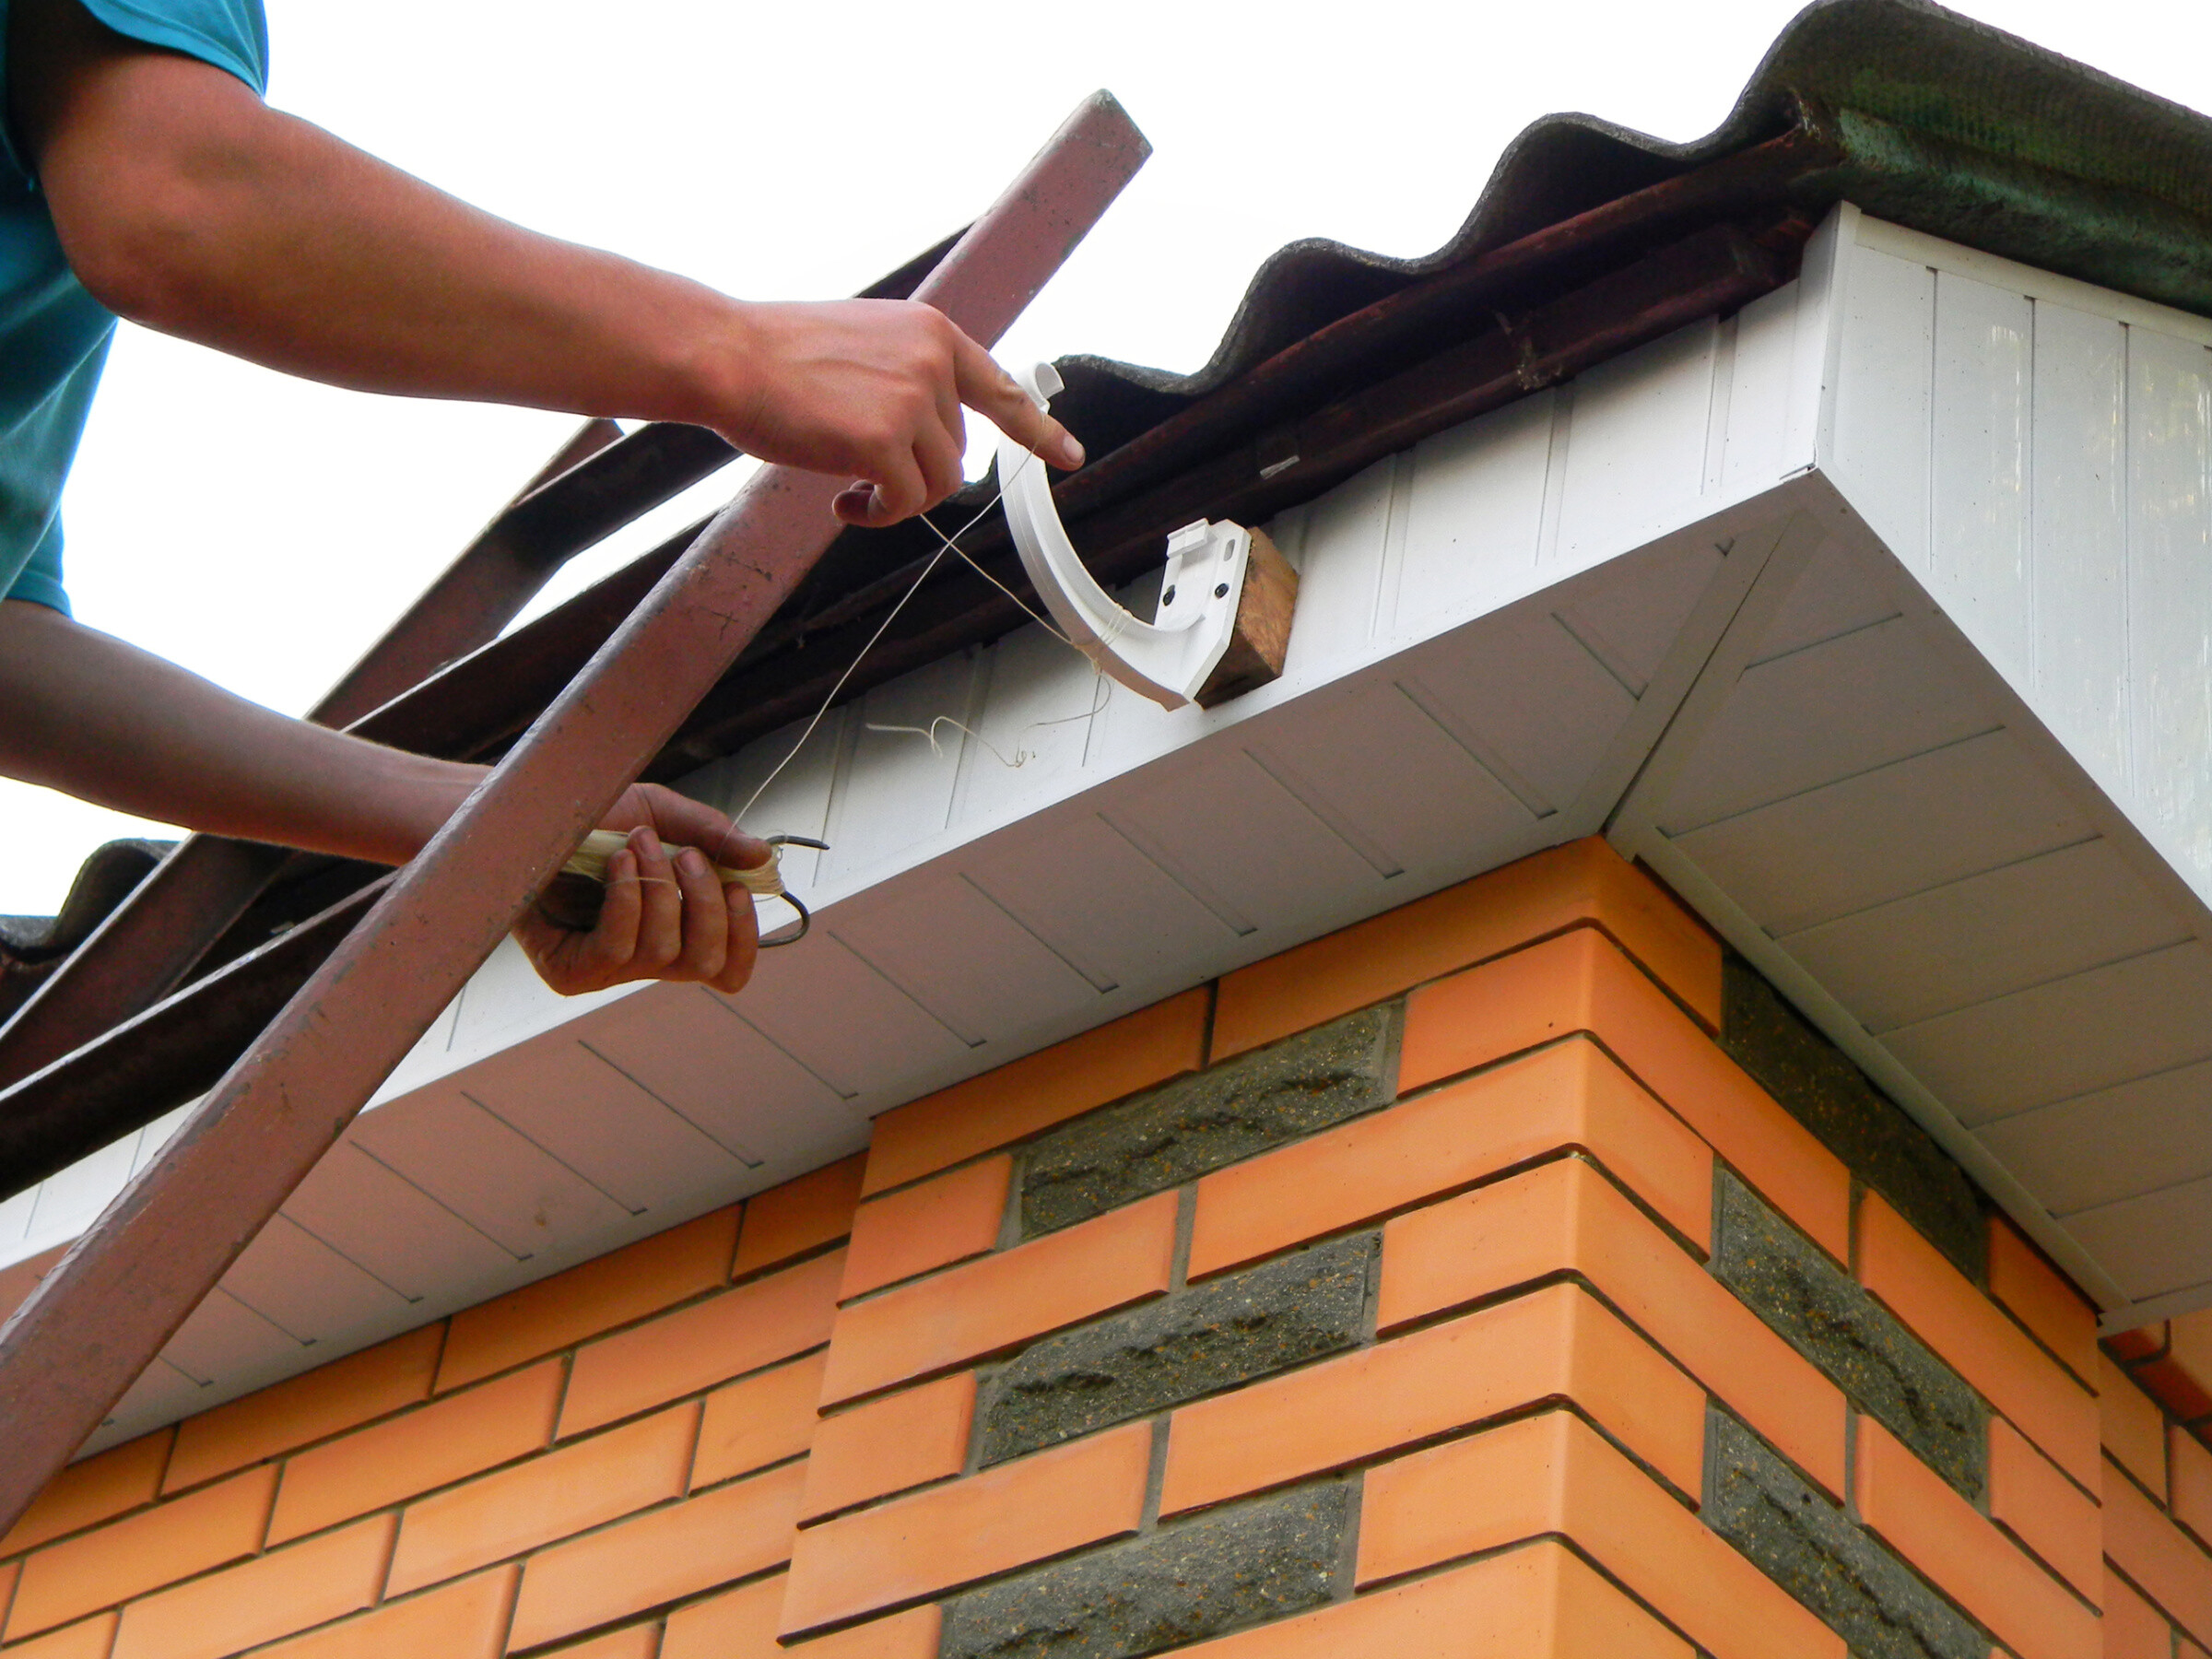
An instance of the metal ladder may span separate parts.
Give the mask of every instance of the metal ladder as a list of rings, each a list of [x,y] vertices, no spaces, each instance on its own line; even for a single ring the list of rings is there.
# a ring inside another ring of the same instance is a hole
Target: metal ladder
[[[524,908],[773,615],[834,538],[830,501],[845,480],[768,465],[712,521],[417,858],[384,883],[373,904],[173,1135],[0,1329],[0,1534],[5,1532],[100,1423],[502,938]],[[192,837],[0,1032],[0,1088],[58,1059],[160,998],[256,896],[286,855],[275,850]],[[564,557],[596,538],[586,490],[562,553],[517,544],[531,503],[628,451],[681,488],[728,459],[728,446],[691,429],[644,429],[623,439],[600,421],[589,424],[316,710],[314,719],[346,724],[500,630]],[[994,345],[1144,163],[1150,147],[1109,93],[1086,100],[1021,174],[912,290],[986,346]]]

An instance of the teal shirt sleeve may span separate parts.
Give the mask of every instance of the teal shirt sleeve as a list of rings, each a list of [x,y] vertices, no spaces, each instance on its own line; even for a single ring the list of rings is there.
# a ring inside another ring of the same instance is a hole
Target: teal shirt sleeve
[[[69,615],[70,607],[62,580],[61,536],[58,520],[49,530],[4,598],[39,604]]]
[[[63,580],[59,499],[102,367],[115,321],[70,274],[42,199],[0,110],[0,598],[29,601],[68,612]],[[95,19],[125,38],[202,60],[265,94],[269,42],[263,0],[77,0]],[[7,73],[5,44],[9,0],[0,0],[0,78]]]
[[[129,38],[197,58],[230,73],[260,93],[266,93],[268,48],[265,18],[261,0],[79,0],[87,11],[107,27]]]

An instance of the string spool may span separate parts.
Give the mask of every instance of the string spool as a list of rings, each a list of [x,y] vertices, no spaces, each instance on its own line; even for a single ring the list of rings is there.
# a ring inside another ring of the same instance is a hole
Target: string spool
[[[591,831],[564,865],[560,874],[582,877],[604,885],[608,860],[629,844],[626,833],[604,830]],[[780,871],[781,838],[771,845],[771,855],[766,864],[748,869],[713,864],[713,873],[724,885],[740,885],[758,899],[786,896]]]
[[[596,924],[604,901],[608,861],[629,844],[626,833],[611,830],[594,830],[587,835],[538,899],[538,909],[559,926],[584,932]],[[720,883],[740,887],[755,899],[780,898],[796,912],[796,924],[760,939],[763,949],[797,943],[809,930],[811,919],[808,908],[783,886],[781,870],[782,850],[789,844],[827,852],[827,843],[808,837],[778,835],[766,838],[771,854],[766,863],[749,869],[712,863],[712,869]]]

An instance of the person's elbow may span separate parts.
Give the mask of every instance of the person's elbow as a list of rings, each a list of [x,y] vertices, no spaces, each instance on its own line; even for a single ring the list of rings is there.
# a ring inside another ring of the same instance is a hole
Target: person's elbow
[[[80,283],[118,315],[168,332],[194,335],[234,303],[245,212],[268,171],[268,151],[281,141],[280,120],[249,89],[222,71],[188,60],[145,53],[130,58],[101,88],[100,97],[86,97],[49,129],[40,158],[41,180],[66,256]]]
[[[55,217],[66,256],[78,280],[102,304],[120,316],[163,332],[187,334],[210,302],[218,213],[206,190],[171,167],[139,165],[120,170],[124,177],[111,177],[109,187],[67,212],[57,206]]]

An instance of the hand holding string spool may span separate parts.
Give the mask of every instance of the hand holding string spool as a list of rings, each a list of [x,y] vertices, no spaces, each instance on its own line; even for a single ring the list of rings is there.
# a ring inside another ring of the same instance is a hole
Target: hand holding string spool
[[[604,900],[607,861],[629,843],[627,834],[613,830],[592,830],[537,899],[540,910],[559,926],[584,932],[595,925]],[[827,852],[829,843],[805,836],[775,835],[765,838],[771,851],[769,862],[749,869],[713,864],[713,873],[724,885],[737,885],[756,898],[780,898],[796,912],[796,923],[759,939],[761,949],[794,944],[806,936],[812,920],[807,907],[783,886],[781,874],[781,851],[787,844]]]

